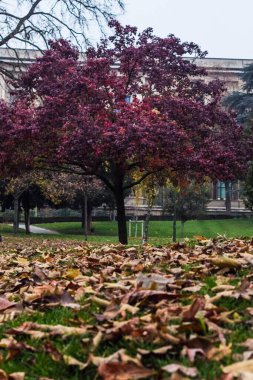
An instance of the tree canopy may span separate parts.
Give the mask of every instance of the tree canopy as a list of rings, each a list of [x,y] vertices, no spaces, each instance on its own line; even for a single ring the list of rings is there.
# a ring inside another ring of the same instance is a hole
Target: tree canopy
[[[105,183],[114,194],[118,213],[119,239],[123,243],[127,243],[124,202],[124,192],[139,183],[149,175],[159,173],[166,169],[169,175],[186,175],[201,179],[204,175],[214,178],[224,179],[235,178],[245,167],[247,149],[242,137],[242,130],[236,123],[232,116],[223,110],[219,103],[224,89],[219,81],[205,83],[201,78],[206,75],[206,71],[196,65],[193,58],[186,59],[185,56],[201,57],[205,55],[196,44],[181,41],[173,35],[163,38],[155,37],[150,28],[139,34],[136,28],[128,26],[124,27],[116,21],[111,21],[110,25],[114,30],[114,34],[100,43],[96,48],[88,48],[84,61],[79,61],[79,50],[63,39],[50,43],[50,48],[35,62],[15,85],[15,101],[10,107],[2,105],[7,110],[0,118],[0,131],[7,147],[16,139],[21,140],[16,149],[26,166],[31,163],[56,170],[64,170],[86,175],[95,175]],[[25,125],[14,121],[16,113],[18,120],[28,113]],[[9,150],[5,148],[5,153],[1,153],[2,162],[8,155]],[[7,134],[12,138],[6,137],[6,117],[10,127]]]

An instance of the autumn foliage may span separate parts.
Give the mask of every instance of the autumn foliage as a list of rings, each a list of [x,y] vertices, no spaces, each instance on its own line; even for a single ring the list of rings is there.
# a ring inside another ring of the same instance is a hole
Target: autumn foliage
[[[168,173],[179,176],[189,175],[198,179],[207,176],[212,178],[229,179],[239,175],[245,168],[247,150],[242,139],[242,132],[232,117],[221,108],[220,101],[223,91],[223,85],[217,81],[206,84],[203,80],[206,74],[205,70],[196,66],[194,59],[205,55],[195,43],[183,43],[173,35],[166,38],[160,38],[153,35],[150,28],[139,34],[135,27],[123,27],[115,20],[109,24],[114,30],[114,34],[100,43],[96,48],[89,48],[81,61],[77,49],[68,42],[63,40],[51,42],[50,49],[30,67],[25,75],[15,85],[16,107],[28,113],[30,122],[20,129],[15,121],[7,145],[12,143],[13,138],[26,142],[24,161],[39,166],[71,171],[86,175],[95,175],[105,183],[114,194],[118,212],[119,240],[123,243],[127,243],[124,202],[124,192],[140,182],[149,175],[160,173],[165,167]],[[1,132],[6,128],[3,121],[0,125]],[[4,160],[6,153],[1,153]]]

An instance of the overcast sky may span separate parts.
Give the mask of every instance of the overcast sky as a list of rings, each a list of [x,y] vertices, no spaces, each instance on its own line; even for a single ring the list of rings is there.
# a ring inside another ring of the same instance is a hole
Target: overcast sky
[[[125,15],[120,17],[122,23],[138,26],[141,29],[152,26],[156,35],[165,36],[171,33],[179,37],[184,41],[192,41],[198,43],[203,50],[208,50],[208,57],[235,58],[253,58],[253,0],[151,0],[125,0],[126,6],[126,10]]]

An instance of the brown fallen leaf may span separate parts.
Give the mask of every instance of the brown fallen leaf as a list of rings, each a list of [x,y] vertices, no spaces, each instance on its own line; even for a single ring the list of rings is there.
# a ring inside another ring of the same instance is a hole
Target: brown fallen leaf
[[[56,349],[51,342],[46,342],[44,346],[45,351],[49,354],[52,359],[57,362],[60,362],[63,358],[62,354]]]
[[[183,311],[182,316],[182,321],[189,321],[193,320],[198,311],[204,308],[205,304],[205,299],[201,297],[197,297],[193,302],[187,309]]]
[[[195,293],[199,292],[202,287],[202,285],[200,284],[196,284],[198,285],[195,285],[183,288],[183,290],[188,292]]]
[[[25,378],[25,372],[17,372],[13,373],[9,375],[9,379],[7,380],[24,380]]]
[[[88,327],[89,326],[81,327],[72,327],[61,325],[53,325],[39,324],[32,322],[24,322],[22,325],[16,328],[9,329],[7,332],[9,334],[25,334],[30,335],[36,338],[42,338],[49,335],[52,336],[57,336],[57,335],[65,337],[65,336],[78,335],[83,335],[87,333]]]
[[[228,346],[221,343],[219,347],[213,347],[209,350],[208,350],[206,355],[209,360],[219,361],[225,357],[226,356],[231,355],[232,351],[232,346],[230,343]]]
[[[135,358],[130,356],[126,354],[126,350],[124,349],[120,349],[111,355],[104,357],[95,356],[92,354],[89,355],[89,362],[90,362],[96,366],[99,366],[105,363],[114,362],[118,362],[123,363],[121,362],[128,363],[132,363],[138,366],[141,366],[140,360],[136,357]]]
[[[244,361],[247,360],[253,359],[253,351],[251,350],[252,351],[247,351],[243,352],[243,359]]]
[[[115,362],[112,362],[108,363],[104,363],[99,366],[98,371],[99,375],[105,380],[133,380],[144,379],[149,377],[155,374],[155,371],[142,367],[140,367],[134,364],[122,363]]]
[[[136,351],[142,355],[148,355],[152,354],[157,355],[161,355],[166,354],[169,350],[173,349],[173,346],[171,345],[166,345],[168,346],[163,346],[159,348],[153,350],[149,350],[141,349],[140,348]]]
[[[8,377],[5,371],[1,369],[0,370],[0,380],[8,380]]]
[[[234,376],[238,376],[246,372],[253,372],[253,359],[245,361],[243,361],[235,363],[234,364],[223,367],[222,366],[222,371],[225,373],[233,374]]]
[[[127,294],[122,298],[121,303],[125,303],[134,304],[143,301],[157,302],[163,299],[175,299],[180,298],[180,295],[175,293],[168,292],[156,290],[141,290],[137,291],[134,291]]]
[[[77,366],[81,371],[85,369],[89,364],[89,361],[85,363],[82,362],[71,356],[67,355],[63,355],[63,359],[65,363],[66,364],[70,366]]]
[[[244,262],[244,260],[240,259],[233,259],[229,257],[225,256],[220,256],[222,257],[210,258],[209,260],[211,263],[220,268],[240,268]]]
[[[3,312],[3,311],[13,307],[17,304],[13,302],[11,302],[8,300],[2,297],[0,297],[0,311]]]
[[[103,336],[103,334],[100,330],[93,339],[92,344],[91,350],[94,351],[96,350],[102,340]]]
[[[136,279],[138,286],[138,288],[144,289],[151,290],[151,287],[154,290],[166,290],[166,285],[174,281],[173,277],[171,276],[169,277],[166,275],[163,276],[155,273],[147,274],[140,273],[137,277]],[[154,284],[156,285],[154,288]]]
[[[23,342],[19,342],[12,337],[8,338],[4,338],[0,340],[0,348],[6,348],[12,350],[21,351],[25,350],[32,351],[36,351],[35,348]]]
[[[201,354],[200,355],[205,357],[205,353],[203,349],[201,348],[189,348],[185,346],[182,351],[181,354],[186,357],[193,363],[197,354]]]
[[[197,368],[193,367],[188,367],[178,364],[170,364],[163,367],[162,366],[162,370],[171,374],[176,372],[180,372],[185,375],[191,377],[196,377],[198,374]]]
[[[240,347],[241,346],[247,347],[249,350],[253,350],[253,340],[252,338],[248,338],[245,342],[240,343]]]

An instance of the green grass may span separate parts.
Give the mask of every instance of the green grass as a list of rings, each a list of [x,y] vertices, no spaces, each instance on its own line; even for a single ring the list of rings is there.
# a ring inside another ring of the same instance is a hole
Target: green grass
[[[226,219],[224,220],[193,220],[185,223],[185,237],[192,238],[197,235],[202,235],[208,238],[216,237],[217,234],[224,235],[228,237],[249,237],[253,235],[253,219]],[[80,222],[64,222],[62,223],[56,223],[38,224],[39,227],[55,230],[62,235],[47,235],[46,238],[58,238],[84,240],[83,230],[81,227]],[[117,222],[104,221],[102,222],[93,222],[94,234],[89,236],[88,239],[91,242],[106,243],[112,242],[113,243],[117,242]],[[172,221],[151,221],[149,228],[149,242],[155,244],[166,244],[171,241],[172,231]],[[0,234],[4,235],[8,235],[12,234],[12,227],[6,225],[0,224]],[[139,244],[141,239],[140,236],[140,226],[138,226],[138,238],[133,237],[129,239],[129,244]],[[180,237],[180,222],[178,222],[177,230],[178,240]],[[36,234],[36,237],[41,237],[45,238],[46,235]],[[24,231],[19,231],[20,236],[25,236]]]
[[[242,236],[249,236],[253,235],[253,220],[249,219],[227,219],[223,220],[196,220],[188,221],[185,225],[185,236],[190,238],[196,235],[202,235],[210,238],[215,236],[218,234],[224,234],[229,237]],[[151,238],[167,238],[172,236],[172,221],[150,221],[149,234]],[[38,226],[55,230],[63,234],[72,235],[82,235],[83,233],[79,222],[74,222],[70,223],[51,223],[38,225]],[[113,237],[117,235],[117,222],[94,222],[93,225],[95,232],[95,236]],[[180,224],[178,221],[177,231],[180,236]],[[138,234],[140,234],[140,230],[139,228]]]

